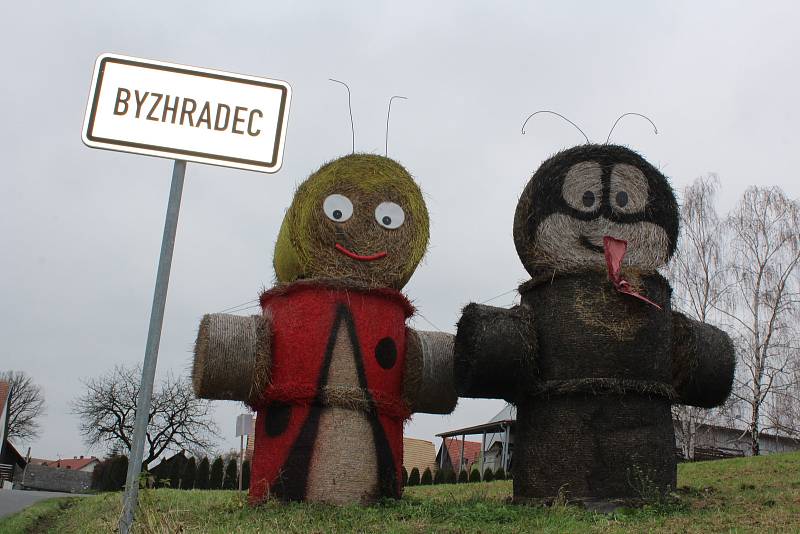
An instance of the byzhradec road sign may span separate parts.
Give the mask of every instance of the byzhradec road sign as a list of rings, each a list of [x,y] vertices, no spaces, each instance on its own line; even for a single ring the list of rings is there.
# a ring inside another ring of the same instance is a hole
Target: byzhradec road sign
[[[119,532],[125,534],[130,532],[138,499],[139,479],[167,293],[186,165],[190,161],[264,172],[277,172],[281,165],[291,91],[287,82],[104,53],[97,59],[82,132],[83,142],[90,147],[175,159],[173,171],[140,384]]]
[[[290,86],[282,81],[104,53],[97,60],[83,127],[83,140],[86,146],[264,172],[276,172],[281,166],[287,119],[291,96]]]

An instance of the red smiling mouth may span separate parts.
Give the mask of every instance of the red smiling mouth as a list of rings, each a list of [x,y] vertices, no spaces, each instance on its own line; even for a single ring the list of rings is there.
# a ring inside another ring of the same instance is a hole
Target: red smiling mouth
[[[340,244],[336,242],[335,248],[347,256],[353,259],[360,261],[372,261],[380,259],[387,256],[387,252],[384,251],[376,253],[372,255],[368,255],[366,256],[357,254],[349,250]]]

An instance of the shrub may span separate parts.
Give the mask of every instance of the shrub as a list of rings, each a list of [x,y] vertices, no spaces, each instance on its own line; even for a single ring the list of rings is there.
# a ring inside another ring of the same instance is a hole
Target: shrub
[[[461,470],[458,475],[457,479],[458,483],[465,483],[469,481],[469,476],[466,470]]]
[[[431,485],[433,482],[432,478],[432,474],[430,468],[426,468],[423,473],[421,479],[421,485]]]
[[[224,463],[221,457],[217,457],[211,465],[210,473],[209,478],[209,488],[214,490],[221,489],[223,481],[224,473]]]
[[[484,472],[483,481],[486,482],[490,482],[494,480],[495,476],[491,468],[487,468]]]
[[[250,460],[245,460],[242,465],[242,486],[243,490],[248,490],[250,482]]]
[[[198,465],[196,473],[195,484],[195,488],[200,489],[209,489],[209,482],[210,466],[208,458],[204,457]]]
[[[238,489],[238,463],[236,459],[231,458],[228,462],[225,468],[225,472],[223,485],[223,489]]]
[[[420,484],[420,475],[419,471],[417,467],[415,467],[411,470],[408,481],[408,486],[416,486]]]
[[[470,473],[469,476],[469,482],[480,482],[481,480],[480,472],[475,468],[473,468]]]
[[[186,461],[185,457],[182,455],[175,455],[170,465],[170,469],[168,474],[170,482],[170,487],[177,489],[182,488],[182,476]]]
[[[402,483],[403,487],[408,485],[409,475],[407,469],[404,467],[402,467]]]
[[[457,481],[457,476],[454,470],[450,469],[445,469],[445,476],[444,474],[445,483],[451,484],[455,484]]]
[[[443,484],[445,481],[444,474],[444,470],[440,469],[437,469],[434,475],[433,479],[433,483],[438,485],[439,484]]]
[[[189,490],[194,488],[197,470],[196,460],[192,456],[186,463],[183,469],[181,477],[181,488]]]
[[[506,475],[504,470],[501,466],[500,468],[498,468],[494,475],[495,479],[498,480],[504,480],[506,479]]]
[[[127,456],[121,455],[113,457],[110,461],[107,472],[107,485],[104,491],[119,491],[125,488],[128,466],[128,460]]]

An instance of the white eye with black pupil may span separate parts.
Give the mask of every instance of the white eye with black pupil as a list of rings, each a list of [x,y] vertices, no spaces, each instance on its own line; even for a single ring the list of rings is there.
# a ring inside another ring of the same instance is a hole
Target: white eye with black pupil
[[[323,210],[326,216],[331,220],[335,222],[343,222],[349,220],[353,213],[353,206],[351,201],[345,196],[338,194],[332,194],[325,198],[323,205]]]
[[[405,217],[404,211],[398,204],[391,202],[383,202],[375,208],[375,218],[378,223],[385,228],[390,229],[397,229],[404,223]]]

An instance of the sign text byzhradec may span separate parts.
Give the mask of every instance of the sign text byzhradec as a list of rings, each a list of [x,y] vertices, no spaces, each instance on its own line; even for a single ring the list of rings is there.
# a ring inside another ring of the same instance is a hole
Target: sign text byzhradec
[[[196,100],[186,96],[175,96],[141,89],[118,87],[114,109],[114,115],[122,116],[128,115],[136,119],[175,124],[188,127],[200,128],[243,135],[258,136],[261,132],[259,122],[264,116],[262,111],[232,104]]]

